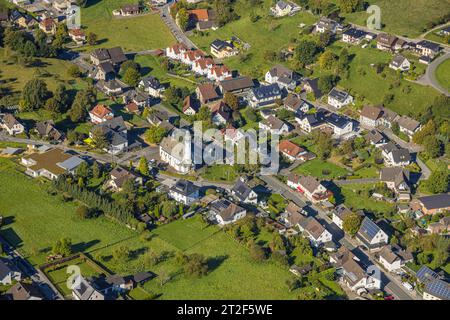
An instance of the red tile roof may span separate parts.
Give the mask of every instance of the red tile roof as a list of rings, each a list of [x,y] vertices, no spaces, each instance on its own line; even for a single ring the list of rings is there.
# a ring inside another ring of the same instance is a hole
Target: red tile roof
[[[112,117],[107,115],[110,113],[112,113],[112,110],[106,106],[104,105],[99,105],[101,104],[97,105],[89,112],[97,117],[102,119],[106,117],[111,119]]]

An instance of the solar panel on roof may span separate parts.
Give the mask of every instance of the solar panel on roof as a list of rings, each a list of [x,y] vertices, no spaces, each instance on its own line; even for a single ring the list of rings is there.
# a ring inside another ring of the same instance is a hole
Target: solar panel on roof
[[[376,234],[380,231],[380,229],[373,221],[366,217],[363,222],[361,227],[361,231],[368,235],[370,238],[374,238]]]
[[[449,300],[450,300],[450,285],[447,283],[441,280],[435,280],[431,282],[430,282],[426,285],[425,290],[429,293],[442,299]]]

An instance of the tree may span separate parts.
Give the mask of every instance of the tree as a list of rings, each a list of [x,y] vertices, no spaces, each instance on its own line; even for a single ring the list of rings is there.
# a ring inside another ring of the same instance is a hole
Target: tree
[[[134,68],[128,68],[125,72],[123,77],[123,81],[127,84],[131,86],[136,87],[139,83],[141,76],[139,71]]]
[[[81,76],[81,72],[79,68],[76,65],[72,65],[68,68],[67,73],[70,77],[76,78],[79,78]]]
[[[93,32],[89,32],[87,35],[87,41],[89,45],[96,45],[98,40],[98,36],[94,33]]]
[[[442,193],[447,192],[449,187],[450,177],[448,170],[435,170],[437,171],[433,171],[426,183],[427,190],[434,194]]]
[[[39,109],[44,106],[49,94],[46,83],[39,79],[32,79],[26,83],[22,91],[21,102],[21,109],[24,111],[29,111]]]
[[[76,176],[79,177],[84,178],[88,178],[89,174],[89,167],[87,163],[87,162],[84,161],[77,167],[76,172]]]
[[[337,58],[335,54],[332,52],[328,50],[327,49],[319,58],[319,64],[322,69],[327,70],[328,70],[332,69],[335,63]]]
[[[301,40],[298,45],[296,49],[296,57],[299,62],[303,65],[307,65],[311,64],[315,61],[315,57],[318,51],[318,48],[315,42],[310,40]]]
[[[224,95],[224,102],[233,110],[238,110],[239,108],[239,98],[235,95],[231,93],[227,92]]]
[[[140,158],[139,165],[138,169],[141,175],[148,177],[150,175],[148,162],[146,158],[143,156]]]
[[[98,179],[101,176],[102,172],[101,168],[98,162],[96,161],[95,160],[92,166],[92,174],[94,179]]]
[[[250,240],[249,243],[249,250],[250,256],[253,260],[257,262],[261,262],[265,260],[266,259],[266,255],[264,249],[253,240]]]
[[[443,144],[442,143],[437,137],[433,135],[434,136],[427,136],[423,139],[423,143],[426,153],[432,158],[436,158],[442,155],[443,148]]]
[[[183,8],[178,11],[176,19],[177,23],[183,31],[186,31],[189,26],[189,15],[188,11],[184,8]]]
[[[336,84],[338,80],[338,79],[336,76],[332,75],[326,75],[321,77],[320,77],[318,81],[318,86],[321,91],[325,93],[331,91],[331,90]]]
[[[394,134],[398,136],[400,132],[400,128],[398,122],[394,122],[392,125],[391,129]]]
[[[83,120],[87,115],[87,109],[91,109],[93,102],[93,98],[92,93],[86,90],[80,90],[82,91],[78,91],[73,102],[71,107],[69,111],[69,116],[72,122],[78,122]]]
[[[183,269],[185,273],[191,276],[200,277],[206,275],[208,272],[208,265],[207,260],[203,255],[195,253],[188,255],[185,256],[185,262],[183,265]]]
[[[92,138],[91,138],[93,143],[96,148],[102,150],[108,147],[108,141],[104,131],[102,127],[94,127],[92,130]]]
[[[332,142],[331,135],[327,133],[319,131],[314,131],[312,135],[313,140],[315,145],[316,145],[316,151],[317,155],[320,159],[325,160],[330,156],[332,148],[333,143]]]
[[[355,213],[352,212],[352,213],[345,215],[343,219],[343,230],[347,233],[353,236],[357,233],[360,227],[362,220],[361,216],[359,214]]]
[[[413,142],[419,144],[423,144],[424,138],[431,135],[435,135],[437,129],[435,124],[433,120],[429,120],[423,127],[420,131],[416,132],[413,136]]]
[[[123,246],[119,246],[113,250],[112,255],[115,261],[126,262],[129,260],[130,256],[130,251],[127,247]]]
[[[289,278],[291,279],[286,279],[285,283],[288,288],[289,292],[291,292],[300,287],[301,282],[298,279],[294,278]]]
[[[79,133],[74,130],[68,130],[66,136],[67,136],[67,140],[69,144],[70,145],[71,145],[78,141],[79,137]]]
[[[172,201],[164,201],[161,206],[161,211],[164,217],[169,218],[176,215],[178,211],[177,204]]]
[[[88,207],[84,205],[80,205],[77,209],[76,211],[76,215],[79,217],[83,219],[85,219],[89,218],[89,213],[90,215],[89,209]]]
[[[155,144],[156,144],[160,143],[165,136],[166,136],[167,132],[163,127],[159,126],[152,125],[145,133],[145,140],[150,143]]]
[[[341,12],[346,13],[351,13],[356,11],[360,11],[364,10],[364,1],[360,0],[339,0],[338,3],[339,9],[340,7]]]
[[[52,253],[55,254],[60,255],[64,257],[69,256],[72,252],[72,243],[70,239],[68,238],[64,238],[59,240],[55,243],[55,244],[52,249]]]
[[[123,63],[122,64],[120,68],[120,72],[123,76],[125,74],[127,70],[131,68],[136,70],[139,71],[140,71],[140,65],[134,61],[132,60],[128,60]]]

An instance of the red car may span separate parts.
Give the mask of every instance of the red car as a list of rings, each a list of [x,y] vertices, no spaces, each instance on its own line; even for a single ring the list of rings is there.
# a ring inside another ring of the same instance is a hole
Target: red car
[[[384,299],[385,300],[394,300],[395,299],[393,295],[387,295],[389,296],[385,296]]]

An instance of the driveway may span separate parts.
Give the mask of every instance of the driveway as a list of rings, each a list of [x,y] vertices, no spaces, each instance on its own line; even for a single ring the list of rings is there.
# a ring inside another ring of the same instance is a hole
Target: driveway
[[[441,86],[441,84],[437,81],[435,72],[436,72],[437,67],[446,60],[450,58],[450,52],[449,52],[434,60],[428,67],[425,74],[424,75],[420,80],[421,83],[424,84],[431,86],[443,94],[447,96],[450,96],[450,92],[445,88]]]

